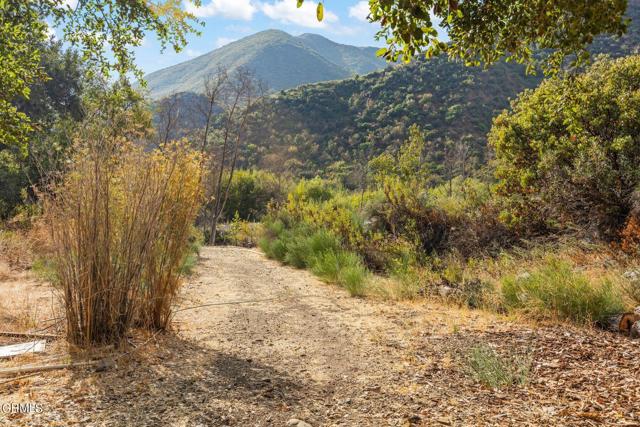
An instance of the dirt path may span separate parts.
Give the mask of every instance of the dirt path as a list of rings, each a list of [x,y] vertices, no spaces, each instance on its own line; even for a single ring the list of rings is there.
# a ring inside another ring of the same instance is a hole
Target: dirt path
[[[604,333],[557,326],[534,328],[518,325],[488,314],[427,303],[391,303],[351,298],[339,288],[321,283],[305,271],[288,268],[267,259],[257,250],[224,247],[204,249],[196,277],[185,287],[180,305],[184,308],[218,302],[257,301],[250,303],[206,306],[177,312],[175,333],[160,335],[142,346],[143,338],[135,337],[140,347],[134,357],[121,360],[116,368],[104,372],[62,371],[31,378],[0,390],[0,402],[40,402],[43,406],[43,413],[5,417],[11,425],[218,426],[295,426],[294,418],[315,426],[511,425],[640,425],[639,343]],[[467,373],[464,362],[468,349],[481,342],[505,353],[528,351],[534,356],[529,384],[498,391],[483,388]]]

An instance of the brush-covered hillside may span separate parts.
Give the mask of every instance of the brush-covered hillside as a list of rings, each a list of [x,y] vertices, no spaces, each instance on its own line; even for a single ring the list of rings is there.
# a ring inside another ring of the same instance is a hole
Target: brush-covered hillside
[[[410,125],[417,124],[429,132],[429,139],[441,144],[448,140],[465,143],[477,159],[482,160],[486,145],[486,135],[491,126],[492,118],[509,106],[509,101],[525,89],[537,87],[543,75],[527,76],[523,67],[513,63],[499,63],[486,70],[451,62],[445,56],[430,60],[416,60],[411,63],[344,80],[307,85],[281,92],[273,97],[268,108],[258,114],[250,133],[250,142],[245,154],[246,163],[267,167],[284,167],[304,176],[313,176],[338,161],[352,162],[359,157],[374,155],[405,140]],[[631,0],[627,15],[632,19],[627,34],[621,38],[598,37],[590,47],[594,55],[607,54],[616,57],[637,53],[640,46],[640,0]]]

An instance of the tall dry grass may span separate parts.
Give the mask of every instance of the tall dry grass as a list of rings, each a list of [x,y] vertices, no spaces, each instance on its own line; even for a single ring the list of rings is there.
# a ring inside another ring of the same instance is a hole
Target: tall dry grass
[[[54,265],[65,305],[68,341],[81,346],[119,342],[133,324],[140,324],[150,327],[166,327],[170,313],[170,307],[179,285],[179,268],[188,248],[188,234],[200,204],[200,157],[184,144],[176,143],[148,151],[119,137],[99,136],[94,135],[82,143],[71,162],[69,172],[53,188],[45,202],[45,217],[51,232],[54,250]]]
[[[170,321],[172,304],[179,288],[185,258],[190,255],[190,243],[191,229],[200,208],[201,192],[200,167],[201,161],[200,154],[180,144],[172,144],[153,154],[151,160],[156,177],[166,177],[162,203],[157,214],[158,226],[156,237],[144,271],[141,303],[138,319],[143,325],[156,329],[165,329]]]

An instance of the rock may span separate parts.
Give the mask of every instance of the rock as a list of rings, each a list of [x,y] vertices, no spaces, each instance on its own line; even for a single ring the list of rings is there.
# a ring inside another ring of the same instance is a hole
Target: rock
[[[309,423],[305,422],[305,421],[294,418],[293,418],[288,421],[287,420],[286,426],[289,427],[312,427]]]
[[[444,285],[440,285],[438,288],[438,292],[441,297],[445,298],[449,296],[454,292],[454,288]]]

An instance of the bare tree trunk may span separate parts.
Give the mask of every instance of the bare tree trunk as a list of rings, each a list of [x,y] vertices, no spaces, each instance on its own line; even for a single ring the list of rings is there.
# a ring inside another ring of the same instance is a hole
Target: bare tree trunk
[[[210,232],[209,243],[214,245],[217,235],[217,226],[226,205],[237,162],[239,150],[243,140],[248,118],[258,96],[261,86],[256,84],[252,75],[248,70],[238,69],[228,84],[228,89],[231,93],[232,102],[228,105],[225,117],[224,129],[220,159],[217,166],[214,162],[215,180],[212,184],[213,204],[210,214],[209,222]],[[229,163],[229,156],[232,157]]]

